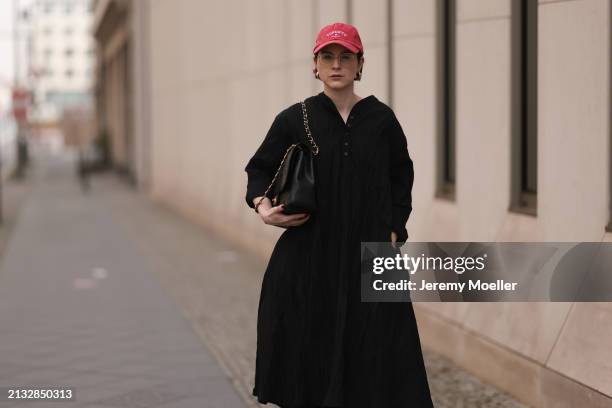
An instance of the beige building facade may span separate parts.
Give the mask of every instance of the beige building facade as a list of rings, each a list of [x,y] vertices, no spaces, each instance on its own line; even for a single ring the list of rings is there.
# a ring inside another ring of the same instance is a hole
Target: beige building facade
[[[412,241],[612,241],[611,223],[612,161],[610,85],[611,11],[610,0],[377,0],[245,1],[151,0],[139,2],[139,29],[130,28],[143,37],[135,48],[141,69],[132,68],[132,80],[142,81],[133,99],[134,143],[142,147],[118,157],[141,169],[134,174],[155,199],[266,258],[282,230],[265,224],[245,204],[246,173],[243,168],[264,137],[276,113],[287,106],[323,89],[312,73],[312,48],[318,28],[334,21],[349,21],[358,27],[365,46],[363,79],[355,91],[362,96],[373,94],[393,107],[405,132],[415,171],[412,214],[407,227]],[[421,303],[416,305],[423,346],[448,356],[462,366],[532,406],[612,406],[612,303]],[[107,101],[108,109],[119,109],[115,102]]]

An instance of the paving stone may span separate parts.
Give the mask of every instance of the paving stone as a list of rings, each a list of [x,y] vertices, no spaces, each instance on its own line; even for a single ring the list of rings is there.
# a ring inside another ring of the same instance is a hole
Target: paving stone
[[[245,407],[229,379],[174,301],[163,289],[138,246],[124,233],[111,206],[91,194],[83,194],[72,174],[74,167],[67,156],[36,156],[36,170],[32,175],[32,185],[3,254],[0,269],[0,326],[4,335],[0,344],[0,385],[59,385],[75,387],[77,401],[58,403],[1,401],[3,406],[121,407],[140,406],[152,408],[177,402],[187,407],[206,396],[218,406]],[[124,195],[130,191],[115,185],[115,189]]]

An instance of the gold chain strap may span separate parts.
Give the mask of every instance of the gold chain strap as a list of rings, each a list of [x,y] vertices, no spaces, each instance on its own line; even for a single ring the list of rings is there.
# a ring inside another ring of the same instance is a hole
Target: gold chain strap
[[[279,174],[284,162],[287,158],[288,154],[297,144],[292,144],[286,151],[276,172],[272,180],[269,185],[264,194],[259,200],[255,206],[255,211],[258,212],[258,207],[269,192],[269,191],[274,184]],[[317,155],[319,152],[319,148],[316,144],[314,140],[310,131],[307,114],[305,102],[304,101],[300,101],[302,108],[304,126],[306,131],[307,136],[309,140],[313,146],[313,155]]]
[[[319,153],[319,148],[316,144],[314,140],[310,131],[305,103],[304,101],[300,101],[302,107],[304,126],[309,140],[313,146],[313,153],[315,156]]]

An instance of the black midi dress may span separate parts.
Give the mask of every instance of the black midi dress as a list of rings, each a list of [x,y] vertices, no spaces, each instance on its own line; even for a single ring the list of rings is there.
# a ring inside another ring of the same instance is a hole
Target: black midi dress
[[[332,100],[322,92],[306,99],[311,132],[320,150],[315,159],[316,189],[318,208],[304,224],[284,229],[275,246],[263,278],[258,311],[257,346],[253,395],[262,403],[272,402],[284,408],[304,407],[385,408],[433,407],[412,303],[360,302],[360,242],[390,242],[391,231],[396,231],[400,243],[407,240],[406,222],[412,210],[411,192],[414,178],[413,163],[408,153],[406,138],[393,110],[372,95],[357,101],[345,123]],[[296,142],[309,144],[303,124],[301,105],[297,102],[277,115],[263,141],[245,167],[248,177],[246,203],[253,209],[253,198],[263,195],[289,145]]]

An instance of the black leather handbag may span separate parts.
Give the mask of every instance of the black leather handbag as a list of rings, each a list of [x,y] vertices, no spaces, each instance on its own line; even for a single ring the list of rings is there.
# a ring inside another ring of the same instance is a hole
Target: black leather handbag
[[[284,204],[283,214],[310,213],[316,212],[317,206],[315,183],[314,156],[318,155],[319,149],[314,140],[309,128],[306,106],[303,100],[301,101],[304,125],[307,137],[312,145],[312,150],[304,143],[294,143],[287,149],[274,177],[267,189],[256,205],[256,209],[265,197],[271,198],[273,206]]]

